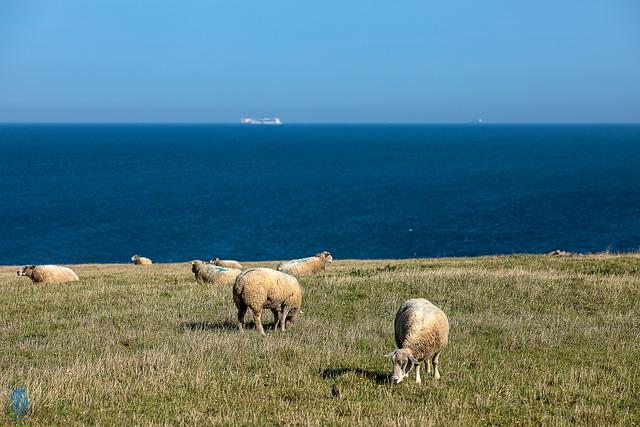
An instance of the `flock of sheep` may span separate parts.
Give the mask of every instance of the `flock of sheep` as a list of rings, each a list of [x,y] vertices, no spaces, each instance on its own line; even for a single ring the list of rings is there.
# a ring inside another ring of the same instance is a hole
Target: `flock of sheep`
[[[268,268],[252,268],[243,271],[241,264],[236,261],[213,259],[208,262],[197,260],[191,262],[192,270],[198,283],[207,283],[219,285],[232,285],[233,300],[238,310],[238,327],[241,332],[244,328],[244,318],[248,309],[252,310],[256,327],[261,334],[265,335],[261,319],[262,310],[267,309],[273,313],[276,330],[279,326],[282,331],[293,324],[301,307],[301,288],[295,276],[325,272],[326,263],[330,263],[334,260],[329,252],[325,251],[314,256],[280,263],[275,270]],[[421,362],[426,361],[428,373],[439,379],[438,364],[439,353],[447,346],[449,327],[448,320],[444,312],[427,300],[422,298],[406,300],[398,310],[394,320],[395,339],[398,349],[383,356],[390,358],[393,366],[392,379],[396,384],[409,375],[411,368],[416,367],[416,382],[421,384],[420,369]],[[35,283],[60,283],[79,280],[77,275],[69,268],[55,265],[43,265],[41,266],[26,266],[17,272],[19,276],[27,276]],[[138,265],[149,265],[153,263],[150,259],[136,255],[130,259]]]

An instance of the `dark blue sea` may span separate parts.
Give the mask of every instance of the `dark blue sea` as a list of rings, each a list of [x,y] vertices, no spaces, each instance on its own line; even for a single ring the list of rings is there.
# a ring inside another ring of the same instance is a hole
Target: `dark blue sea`
[[[464,256],[522,253],[546,253],[557,249],[574,252],[637,251],[640,247],[640,125],[266,125],[0,124],[0,265],[103,263],[128,263],[135,253],[161,263],[217,258],[245,261],[293,259],[329,250],[336,259],[380,259]]]

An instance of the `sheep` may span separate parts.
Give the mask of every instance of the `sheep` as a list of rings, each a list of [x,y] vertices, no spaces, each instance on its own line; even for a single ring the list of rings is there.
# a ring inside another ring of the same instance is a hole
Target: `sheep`
[[[134,261],[136,265],[150,265],[153,263],[152,262],[149,258],[141,257],[137,255],[134,255],[131,259],[131,261]]]
[[[237,276],[241,273],[240,269],[229,268],[207,264],[200,260],[195,260],[191,262],[192,266],[192,272],[195,273],[196,281],[201,284],[205,283],[218,284],[233,284]]]
[[[27,276],[35,283],[44,283],[53,284],[79,280],[78,276],[70,268],[53,265],[44,265],[40,266],[25,266],[17,272],[18,276]]]
[[[330,253],[326,251],[319,253],[312,257],[281,262],[277,267],[277,270],[287,274],[294,275],[294,276],[324,272],[327,263],[331,263],[333,259]]]
[[[270,309],[274,316],[275,325],[274,330],[280,325],[282,331],[294,323],[301,305],[301,290],[297,279],[290,275],[267,268],[253,268],[244,271],[236,278],[233,288],[233,298],[238,310],[238,324],[240,332],[243,332],[244,318],[248,307],[252,309],[256,326],[261,335],[266,336],[261,321],[261,314],[263,309]],[[278,316],[278,312],[282,313],[281,321]]]
[[[242,266],[239,262],[232,260],[221,260],[217,258],[214,258],[209,261],[212,264],[219,266],[238,269],[242,270]]]
[[[436,379],[440,379],[438,368],[438,356],[447,344],[449,328],[448,319],[444,312],[427,300],[422,298],[406,300],[398,310],[395,319],[395,339],[398,349],[383,356],[390,357],[393,365],[392,380],[397,384],[401,382],[404,377],[408,376],[409,372],[414,365],[416,366],[416,383],[421,383],[420,372],[420,362],[426,359],[427,367],[427,374],[431,373],[429,362],[430,358],[433,365],[433,374]]]

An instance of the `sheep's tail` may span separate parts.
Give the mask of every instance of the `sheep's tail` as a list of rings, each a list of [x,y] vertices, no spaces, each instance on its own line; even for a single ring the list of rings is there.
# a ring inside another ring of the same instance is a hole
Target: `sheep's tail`
[[[234,295],[239,295],[242,293],[244,286],[244,280],[241,279],[243,278],[238,279],[238,277],[237,277],[234,283],[233,290]]]

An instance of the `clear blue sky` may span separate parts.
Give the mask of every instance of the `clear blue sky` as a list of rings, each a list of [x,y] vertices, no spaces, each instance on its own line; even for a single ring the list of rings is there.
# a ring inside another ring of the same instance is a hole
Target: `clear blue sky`
[[[197,1],[123,0],[0,0],[0,122],[239,122],[241,117],[278,116],[286,123],[347,122],[462,123],[480,119],[494,123],[566,122],[590,123],[611,122],[640,123],[640,0],[444,0],[396,1],[207,0]]]

